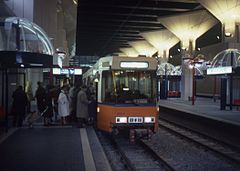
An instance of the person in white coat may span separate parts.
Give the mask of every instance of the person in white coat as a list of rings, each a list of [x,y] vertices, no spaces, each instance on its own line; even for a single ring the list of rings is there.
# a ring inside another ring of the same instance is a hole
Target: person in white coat
[[[59,95],[58,100],[58,113],[61,118],[61,122],[63,126],[64,125],[66,124],[66,117],[70,115],[69,104],[67,87],[65,86],[63,86]]]

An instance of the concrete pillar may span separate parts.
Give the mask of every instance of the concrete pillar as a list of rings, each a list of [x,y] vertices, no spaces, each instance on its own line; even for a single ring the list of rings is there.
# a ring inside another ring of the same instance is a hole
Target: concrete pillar
[[[240,45],[240,41],[239,40],[240,38],[239,25],[237,25],[235,21],[233,21],[229,20],[229,23],[226,23],[222,25],[222,32],[223,42],[226,43],[227,43],[227,48],[230,49],[239,49]],[[230,110],[232,110],[232,105],[234,98],[234,93],[235,95],[237,91],[232,87],[235,87],[235,85],[233,85],[233,77],[231,76],[229,76],[227,80],[227,86],[226,99],[226,103],[229,104],[230,104]],[[230,33],[230,35],[226,35],[229,33]]]
[[[185,64],[183,59],[187,56],[191,57],[192,59],[193,55],[193,46],[192,41],[189,41],[189,47],[186,48],[181,50],[182,58],[182,67],[181,84],[181,96],[182,100],[188,100],[189,97],[192,97],[193,85],[193,70],[191,69]]]
[[[184,100],[188,100],[188,98],[192,96],[192,70],[190,70],[187,66],[183,64],[182,67],[181,85],[181,98]]]
[[[240,42],[239,39],[239,26],[234,23],[233,22],[230,26],[232,27],[229,27],[229,24],[228,27],[224,23],[222,26],[222,34],[223,42],[228,43],[238,43]],[[230,33],[230,35],[227,34]]]
[[[168,62],[168,51],[167,50],[163,50],[162,58],[162,62]]]

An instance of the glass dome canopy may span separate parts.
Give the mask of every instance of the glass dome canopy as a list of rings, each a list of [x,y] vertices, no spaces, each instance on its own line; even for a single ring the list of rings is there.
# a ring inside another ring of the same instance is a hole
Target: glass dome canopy
[[[46,34],[40,27],[33,23],[25,19],[20,18],[16,17],[11,17],[7,18],[1,18],[0,21],[0,51],[13,51],[30,52],[44,54],[49,55],[53,55],[54,51],[52,44],[48,38]]]
[[[182,74],[182,66],[178,65],[179,66],[175,66],[170,74],[170,75],[177,76],[181,76]],[[195,70],[195,76],[203,76],[204,74],[202,70],[196,67],[194,68]]]
[[[232,66],[233,68],[240,67],[240,50],[236,49],[226,49],[228,50],[224,50],[220,52],[213,58],[212,62],[212,66],[213,68],[217,67]]]
[[[182,72],[182,70],[181,66],[177,65],[179,66],[175,66],[171,72],[171,74],[169,75],[181,76]]]
[[[158,64],[157,75],[170,75],[172,71],[174,68],[174,66],[172,64],[165,62],[163,64],[162,62],[159,66]]]

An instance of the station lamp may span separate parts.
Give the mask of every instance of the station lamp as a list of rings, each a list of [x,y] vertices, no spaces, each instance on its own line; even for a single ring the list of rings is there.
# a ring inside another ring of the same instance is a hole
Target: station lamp
[[[200,54],[194,57],[192,57],[188,54],[187,53],[186,57],[183,58],[184,64],[188,66],[188,68],[192,70],[192,100],[191,98],[192,102],[192,105],[194,105],[195,101],[195,86],[196,88],[195,81],[195,69],[197,68],[201,68],[201,67],[205,62],[206,64],[206,61],[204,55]]]
[[[230,32],[226,32],[225,35],[225,37],[232,37],[232,34]]]

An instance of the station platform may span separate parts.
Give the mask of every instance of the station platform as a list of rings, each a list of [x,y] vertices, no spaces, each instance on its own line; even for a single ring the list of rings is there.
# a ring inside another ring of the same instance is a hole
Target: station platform
[[[95,131],[92,127],[78,128],[71,126],[56,126],[46,127],[38,125],[31,128],[26,127],[18,128],[13,128],[9,129],[8,133],[0,137],[0,170],[3,171],[47,171],[51,171],[55,170],[60,171],[93,171],[98,170],[107,171],[111,170],[110,164],[109,164],[101,145],[96,135]]]
[[[182,111],[190,114],[199,116],[222,122],[228,123],[233,125],[240,126],[240,110],[239,110],[235,107],[231,110],[228,109],[228,107],[224,110],[220,110],[220,100],[216,100],[216,102],[211,98],[196,97],[195,103],[196,104],[192,105],[192,101],[189,101],[183,100],[179,98],[169,98],[166,100],[159,99],[158,104],[160,107],[160,112],[161,110],[161,106],[164,107],[170,108],[178,111]]]

